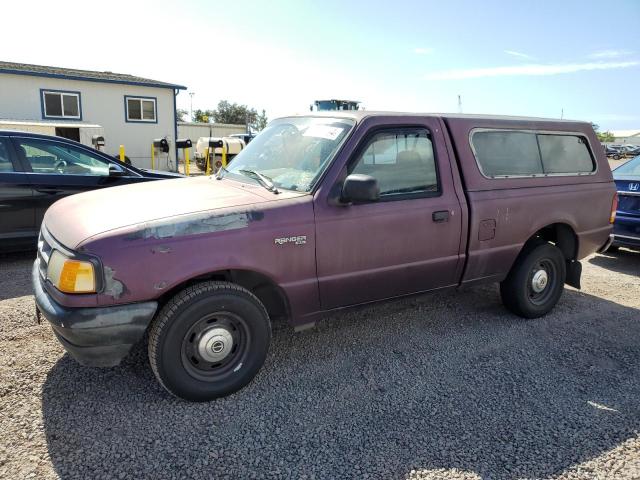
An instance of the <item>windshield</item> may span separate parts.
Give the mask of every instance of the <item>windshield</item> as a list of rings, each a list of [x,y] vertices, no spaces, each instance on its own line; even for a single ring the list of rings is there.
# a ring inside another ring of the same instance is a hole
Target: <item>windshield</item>
[[[354,125],[354,121],[349,119],[308,117],[281,118],[272,122],[236,156],[227,168],[228,173],[241,175],[256,182],[256,177],[250,173],[255,172],[265,177],[277,187],[293,191],[309,192],[313,187]]]
[[[622,176],[627,177],[635,177],[640,178],[640,156],[636,156],[631,160],[615,169],[613,173],[614,173],[614,177]]]

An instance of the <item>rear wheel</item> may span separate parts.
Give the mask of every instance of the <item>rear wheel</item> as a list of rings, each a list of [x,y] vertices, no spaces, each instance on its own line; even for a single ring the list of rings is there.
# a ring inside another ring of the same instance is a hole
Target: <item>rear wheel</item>
[[[540,242],[526,248],[519,257],[506,278],[500,285],[501,298],[505,306],[514,313],[525,318],[535,318],[545,315],[555,306],[563,292],[566,275],[566,266],[564,257],[561,251],[554,245]]]
[[[188,288],[177,294],[162,310],[153,324],[150,332],[148,350],[151,367],[161,385],[174,395],[192,401],[207,401],[233,393],[248,384],[260,369],[266,358],[271,336],[270,321],[264,306],[251,292],[237,285],[225,282],[205,282]]]

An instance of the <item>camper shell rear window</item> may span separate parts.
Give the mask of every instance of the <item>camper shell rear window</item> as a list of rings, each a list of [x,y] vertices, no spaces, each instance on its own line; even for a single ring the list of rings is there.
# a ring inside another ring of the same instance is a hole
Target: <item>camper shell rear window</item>
[[[470,133],[470,143],[480,171],[487,178],[537,177],[556,175],[584,175],[593,174],[596,170],[596,165],[587,139],[583,134],[570,132],[558,132],[522,130],[475,129]]]

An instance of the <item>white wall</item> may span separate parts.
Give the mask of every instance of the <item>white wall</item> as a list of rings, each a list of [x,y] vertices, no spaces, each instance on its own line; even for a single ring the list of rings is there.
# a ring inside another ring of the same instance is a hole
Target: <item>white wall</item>
[[[633,136],[631,137],[616,137],[614,138],[614,142],[610,142],[608,143],[619,144],[640,145],[640,136]]]
[[[125,147],[125,152],[135,166],[146,168],[150,167],[152,139],[167,136],[171,141],[170,159],[173,163],[172,169],[175,170],[174,127],[174,91],[170,88],[158,88],[99,82],[59,79],[55,78],[7,74],[1,73],[0,78],[0,118],[15,120],[31,120],[42,121],[40,89],[79,91],[81,96],[82,119],[78,126],[83,123],[98,124],[104,128],[105,152],[116,155],[122,143]],[[126,123],[124,95],[155,97],[157,106],[157,123]],[[156,168],[167,169],[166,154],[160,154],[160,165],[156,160]],[[70,123],[69,119],[64,119],[64,123]]]
[[[244,125],[195,123],[185,122],[178,122],[178,138],[190,138],[194,147],[199,137],[221,137],[233,134],[246,132],[246,126]]]

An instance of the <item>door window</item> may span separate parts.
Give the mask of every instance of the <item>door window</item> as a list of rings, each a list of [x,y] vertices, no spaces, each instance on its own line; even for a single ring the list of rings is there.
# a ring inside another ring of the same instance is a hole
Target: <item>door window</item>
[[[18,139],[18,145],[34,173],[97,176],[109,176],[109,163],[105,160],[89,153],[79,148],[62,143],[42,140],[24,138],[26,139]]]
[[[0,138],[0,173],[13,172],[14,170],[13,164],[9,153],[9,149],[8,140]]]
[[[374,177],[378,181],[381,200],[403,199],[407,196],[413,197],[434,196],[439,194],[438,180],[431,134],[426,129],[401,129],[380,132],[374,135],[368,143],[365,149],[352,166],[349,173],[365,174]]]

